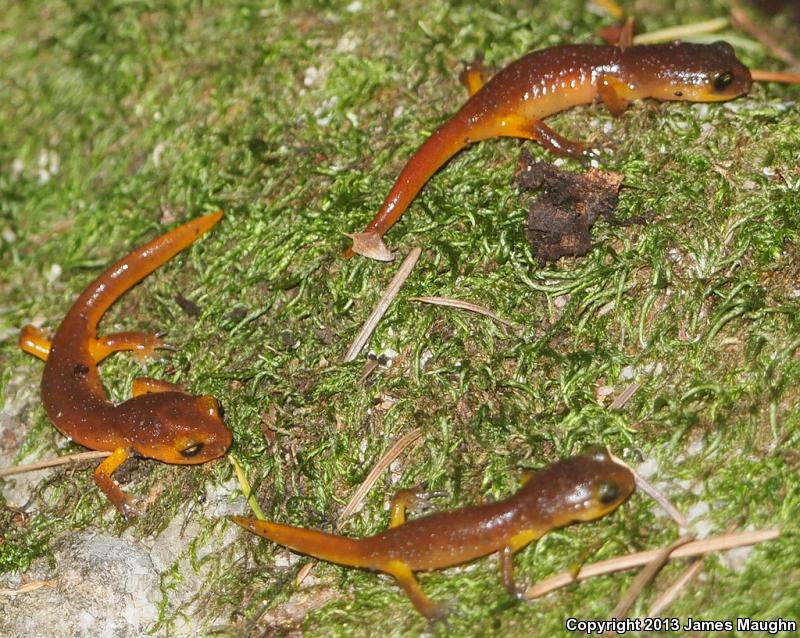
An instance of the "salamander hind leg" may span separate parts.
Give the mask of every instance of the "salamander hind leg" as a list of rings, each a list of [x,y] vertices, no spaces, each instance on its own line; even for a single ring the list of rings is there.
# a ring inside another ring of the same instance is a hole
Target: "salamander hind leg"
[[[174,384],[166,381],[145,377],[137,377],[132,384],[132,396],[135,397],[147,394],[170,392],[186,393],[186,388],[180,384]]]
[[[566,155],[579,160],[596,159],[600,158],[599,154],[594,150],[586,146],[582,143],[565,138],[549,127],[540,121],[537,120],[529,124],[529,135],[520,135],[520,137],[528,137],[538,142],[552,152],[561,155]]]
[[[122,332],[103,337],[92,341],[90,345],[90,352],[95,362],[100,362],[114,352],[131,351],[139,361],[155,357],[156,349],[175,349],[171,346],[162,341],[159,336],[140,332]]]
[[[96,467],[94,474],[95,483],[108,498],[127,521],[142,513],[134,506],[132,500],[120,487],[113,478],[112,475],[129,456],[131,451],[127,448],[118,448],[112,454]]]
[[[416,578],[411,570],[406,563],[398,560],[392,560],[388,564],[381,566],[381,570],[392,576],[396,579],[418,611],[430,621],[438,620],[447,614],[447,608],[442,605],[438,605],[432,602],[422,590]]]
[[[509,595],[515,598],[520,598],[520,593],[515,582],[514,575],[513,556],[514,552],[510,547],[506,546],[500,550],[499,556],[500,578],[503,585]]]
[[[42,360],[46,361],[49,355],[51,343],[44,335],[45,333],[34,326],[29,324],[23,327],[18,342],[19,347],[24,351]]]

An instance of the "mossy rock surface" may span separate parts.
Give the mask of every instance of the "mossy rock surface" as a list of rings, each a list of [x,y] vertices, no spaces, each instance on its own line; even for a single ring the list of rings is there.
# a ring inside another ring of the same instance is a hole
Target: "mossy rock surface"
[[[524,229],[528,200],[512,182],[522,145],[538,159],[555,160],[537,145],[504,138],[472,146],[436,175],[386,239],[400,257],[419,244],[423,256],[368,345],[383,363],[362,383],[363,359],[344,365],[343,354],[397,268],[361,259],[339,260],[346,233],[358,230],[372,217],[408,156],[465,98],[457,77],[462,63],[479,55],[494,69],[537,47],[590,40],[613,19],[581,0],[509,1],[483,7],[457,2],[365,2],[12,2],[0,12],[0,461],[3,467],[80,450],[51,427],[38,400],[42,363],[16,349],[19,328],[31,321],[53,330],[77,294],[108,263],[187,218],[221,208],[226,218],[210,234],[131,291],[107,315],[101,329],[163,331],[178,350],[147,366],[146,375],[187,383],[193,391],[218,395],[235,436],[234,448],[269,518],[330,530],[350,496],[394,440],[417,427],[423,435],[377,483],[343,532],[360,537],[387,526],[386,504],[393,491],[420,483],[447,493],[436,505],[446,508],[498,498],[516,489],[521,474],[600,442],[650,475],[703,534],[779,526],[782,538],[757,548],[708,558],[702,574],[668,610],[668,616],[714,619],[800,617],[800,553],[798,549],[800,324],[798,248],[800,237],[800,89],[766,84],[730,104],[638,103],[617,119],[601,107],[573,109],[548,120],[562,134],[609,150],[605,166],[626,175],[616,215],[622,220],[643,216],[646,224],[597,223],[590,253],[541,268],[530,256]],[[299,589],[293,582],[304,559],[234,528],[223,516],[246,511],[232,468],[224,461],[190,469],[141,460],[121,475],[127,490],[148,503],[146,515],[127,526],[91,482],[91,468],[57,469],[0,482],[0,588],[16,588],[26,579],[57,579],[85,552],[87,538],[116,539],[144,560],[142,612],[152,635],[377,635],[550,636],[563,634],[566,617],[606,618],[634,576],[599,577],[532,603],[511,602],[498,581],[495,558],[420,577],[426,593],[454,609],[448,621],[429,628],[391,579],[320,563]],[[536,581],[577,563],[667,544],[678,532],[649,499],[640,494],[608,519],[552,533],[515,559],[521,582]],[[727,1],[623,2],[645,31],[727,15]],[[13,597],[0,595],[0,634],[12,635],[31,624],[4,625],[51,605],[52,587]],[[124,400],[142,365],[122,354],[101,366],[111,399]],[[518,326],[509,332],[487,317],[409,302],[411,296],[450,296],[486,306]],[[723,31],[751,67],[776,67],[775,61],[741,32]],[[684,567],[671,564],[630,612],[640,616]],[[762,22],[799,55],[798,33],[785,18]],[[639,389],[620,411],[608,407],[632,382]]]

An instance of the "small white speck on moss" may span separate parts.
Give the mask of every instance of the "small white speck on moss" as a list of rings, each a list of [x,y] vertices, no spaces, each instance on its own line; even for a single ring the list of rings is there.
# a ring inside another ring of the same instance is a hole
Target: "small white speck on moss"
[[[626,381],[632,380],[635,376],[635,372],[633,366],[627,365],[621,370],[620,375],[620,379]]]
[[[657,460],[653,457],[646,459],[636,467],[637,472],[644,478],[648,479],[656,475],[658,471],[659,467]]]
[[[155,167],[161,167],[161,159],[166,149],[166,142],[159,142],[154,148],[151,154],[151,158]]]
[[[13,230],[8,227],[4,227],[1,233],[3,240],[9,243],[13,243],[16,241],[17,237]]]
[[[295,564],[300,560],[300,556],[291,552],[281,552],[274,557],[274,565],[277,567],[290,567]]]
[[[303,82],[304,86],[309,87],[316,85],[320,75],[319,68],[312,66],[305,68]]]
[[[687,455],[694,456],[701,453],[705,447],[704,443],[702,439],[698,437],[691,442],[686,451]]]
[[[58,279],[62,273],[62,267],[56,263],[52,263],[48,271],[45,276],[48,283],[51,284],[58,280]]]
[[[337,43],[336,47],[336,51],[340,53],[347,53],[355,51],[359,43],[359,39],[348,32],[341,37]]]
[[[429,350],[426,349],[420,356],[419,362],[420,370],[424,370],[426,366],[430,361],[433,357],[433,353]]]
[[[346,11],[350,13],[357,13],[363,11],[363,3],[359,0],[355,0],[346,6]]]
[[[699,116],[703,117],[708,115],[709,111],[709,105],[705,103],[692,103],[692,108],[696,111]]]
[[[751,556],[755,550],[755,546],[746,546],[732,549],[728,551],[720,553],[720,560],[726,564],[729,569],[737,573],[741,573],[745,568]],[[748,525],[743,531],[754,531],[753,525]]]
[[[696,533],[697,537],[701,539],[707,537],[713,530],[713,524],[708,519],[707,515],[710,510],[709,504],[705,501],[699,501],[689,507],[686,513],[686,517],[689,522],[690,526]]]

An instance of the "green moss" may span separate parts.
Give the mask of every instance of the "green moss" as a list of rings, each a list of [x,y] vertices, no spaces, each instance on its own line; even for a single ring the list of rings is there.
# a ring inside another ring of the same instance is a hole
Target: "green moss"
[[[616,120],[603,108],[574,109],[551,119],[558,131],[611,149],[606,165],[625,174],[619,218],[647,217],[643,225],[598,224],[591,253],[541,268],[532,262],[524,235],[526,200],[512,183],[520,142],[491,140],[463,152],[434,177],[387,239],[400,256],[420,244],[424,255],[369,344],[377,354],[390,348],[400,354],[360,384],[361,363],[341,364],[344,351],[394,273],[394,266],[337,259],[348,232],[369,221],[407,157],[465,99],[457,78],[461,62],[482,53],[495,68],[536,47],[589,39],[608,20],[579,1],[505,2],[481,8],[469,3],[324,2],[207,4],[168,2],[15,3],[0,15],[0,64],[4,69],[0,124],[0,231],[0,257],[0,399],[10,401],[13,375],[36,387],[42,364],[16,350],[17,329],[36,317],[53,329],[76,294],[109,262],[181,220],[221,207],[227,217],[212,233],[126,295],[105,320],[104,329],[164,331],[178,349],[145,371],[220,397],[235,435],[234,449],[269,517],[330,530],[345,502],[391,443],[414,427],[423,429],[422,442],[405,453],[398,467],[399,486],[427,482],[449,494],[436,505],[450,507],[504,495],[515,489],[519,474],[600,441],[631,462],[654,458],[679,508],[709,502],[711,528],[781,526],[782,539],[758,548],[740,571],[716,557],[669,614],[709,617],[797,615],[798,387],[797,243],[800,227],[796,154],[800,141],[796,87],[760,86],[730,105],[637,104]],[[154,633],[168,634],[184,619],[234,634],[251,626],[287,631],[274,613],[293,597],[296,566],[275,566],[284,551],[240,532],[235,542],[201,559],[197,549],[224,533],[226,523],[202,516],[205,490],[232,477],[230,467],[179,468],[143,461],[132,467],[132,491],[140,498],[161,489],[160,497],[133,527],[134,536],[155,535],[190,507],[200,532],[162,576],[162,615]],[[606,616],[630,575],[591,580],[529,605],[510,602],[498,582],[493,558],[463,568],[421,576],[424,589],[456,612],[431,634],[557,635],[566,616]],[[390,579],[320,564],[313,574],[335,597],[296,622],[309,635],[417,634],[427,627]],[[94,525],[123,530],[84,468],[46,478],[34,496],[40,514],[21,525],[3,508],[0,568],[23,570],[46,550],[49,537]],[[534,580],[568,567],[597,547],[597,559],[670,541],[676,533],[641,495],[623,511],[594,525],[556,532],[518,556],[520,580]],[[646,31],[726,14],[727,2],[650,0],[637,18]],[[344,530],[350,535],[370,534],[386,527],[385,502],[398,485],[384,476]],[[60,440],[38,405],[29,402],[22,411],[29,430],[19,453],[52,456]],[[452,296],[485,305],[519,326],[507,334],[488,319],[406,301],[416,295]],[[102,365],[103,377],[114,400],[123,400],[142,366],[123,354]],[[632,379],[641,387],[624,409],[611,412],[598,398],[598,387],[611,386],[616,397]],[[203,585],[186,603],[172,605],[172,597],[199,571]],[[671,566],[634,611],[645,614],[648,602],[678,572]],[[757,46],[741,52],[754,67],[773,64]],[[187,316],[174,301],[178,292],[200,306],[198,317]],[[537,158],[554,159],[532,143],[525,145]]]

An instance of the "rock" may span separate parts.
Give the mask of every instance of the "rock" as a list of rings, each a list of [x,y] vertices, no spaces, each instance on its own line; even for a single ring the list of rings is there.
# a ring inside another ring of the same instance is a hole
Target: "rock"
[[[158,617],[159,578],[148,552],[140,543],[86,530],[57,541],[53,547],[53,568],[48,567],[48,561],[41,559],[25,574],[25,582],[39,579],[53,581],[53,585],[13,596],[0,597],[0,636],[40,636],[74,638],[85,636],[95,638],[124,638],[145,636]],[[18,574],[0,576],[0,587],[15,589],[24,583]]]

